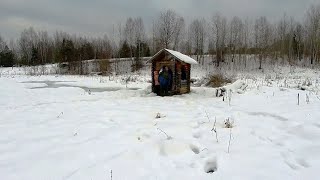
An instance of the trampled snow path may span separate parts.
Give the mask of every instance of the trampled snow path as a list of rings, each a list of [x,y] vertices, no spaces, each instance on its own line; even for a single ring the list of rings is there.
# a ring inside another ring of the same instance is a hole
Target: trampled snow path
[[[216,98],[209,88],[193,88],[192,94],[170,97],[156,97],[148,92],[146,83],[129,84],[129,87],[142,88],[137,90],[125,90],[123,85],[115,83],[100,83],[89,78],[79,77],[55,77],[51,76],[33,77],[22,76],[14,78],[0,78],[0,177],[7,180],[16,179],[110,179],[110,171],[112,170],[114,180],[123,179],[156,179],[160,180],[177,179],[285,179],[317,179],[317,172],[320,166],[320,102],[315,96],[304,91],[266,87],[251,90],[242,95],[232,94],[231,106],[220,98]],[[68,87],[30,89],[34,87],[43,87],[47,84],[31,83],[20,83],[33,80],[40,81],[76,81],[59,83],[71,85]],[[119,91],[93,92],[90,95],[80,87],[119,87]],[[234,123],[230,148],[230,153],[227,152],[230,134],[230,130],[223,127],[225,118],[230,118]],[[218,144],[211,130],[216,117],[217,121]],[[306,93],[310,98],[310,104],[305,101]],[[298,92],[301,98],[299,107],[297,103]],[[154,118],[159,112],[162,118]],[[206,111],[211,119],[206,118]]]

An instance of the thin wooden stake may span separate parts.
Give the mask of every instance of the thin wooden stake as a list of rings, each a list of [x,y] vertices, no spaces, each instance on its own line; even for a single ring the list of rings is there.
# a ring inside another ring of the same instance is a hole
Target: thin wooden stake
[[[216,135],[216,140],[218,143],[218,138],[216,126],[216,118],[215,116],[214,128],[215,129],[213,129]]]
[[[208,120],[208,123],[210,123],[210,119],[208,114],[206,110],[205,109],[206,116]]]
[[[230,134],[228,148],[228,154],[230,152],[230,148],[231,140],[232,136],[231,131],[232,128],[230,128]]]

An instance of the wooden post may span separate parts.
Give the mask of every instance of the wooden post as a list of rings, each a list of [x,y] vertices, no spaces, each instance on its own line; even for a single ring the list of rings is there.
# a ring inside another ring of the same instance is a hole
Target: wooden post
[[[298,92],[298,106],[299,104],[299,96],[300,96]]]
[[[153,60],[151,63],[151,76],[152,80],[151,78],[152,82],[151,80],[152,84],[152,92],[155,92],[155,85],[154,78],[155,64]]]
[[[187,92],[188,94],[191,90],[190,86],[191,84],[191,64],[187,64],[187,68],[188,68],[186,72],[187,72]]]

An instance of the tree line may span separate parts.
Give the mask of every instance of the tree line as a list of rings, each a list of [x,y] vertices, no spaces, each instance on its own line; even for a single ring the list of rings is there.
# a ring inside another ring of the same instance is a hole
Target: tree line
[[[284,14],[277,22],[270,22],[267,17],[263,16],[252,19],[235,17],[228,19],[224,16],[220,14],[216,14],[207,19],[203,18],[194,19],[187,25],[185,19],[173,10],[167,10],[160,13],[154,20],[151,28],[147,33],[142,17],[132,18],[128,18],[124,24],[119,23],[114,29],[116,33],[93,38],[89,37],[73,35],[65,32],[59,31],[49,35],[47,31],[38,31],[31,27],[25,29],[17,39],[6,42],[0,35],[0,66],[27,65],[37,65],[51,63],[76,62],[91,59],[130,58],[133,60],[132,71],[138,70],[142,66],[141,57],[151,56],[161,49],[166,48],[176,50],[189,55],[194,55],[197,61],[204,65],[204,56],[212,56],[212,61],[217,67],[227,58],[231,58],[232,62],[245,57],[245,55],[252,54],[256,56],[260,63],[260,68],[262,68],[263,61],[267,58],[279,59],[286,60],[293,65],[299,61],[307,59],[311,65],[320,63],[320,5],[311,5],[306,12],[303,20],[298,21]]]

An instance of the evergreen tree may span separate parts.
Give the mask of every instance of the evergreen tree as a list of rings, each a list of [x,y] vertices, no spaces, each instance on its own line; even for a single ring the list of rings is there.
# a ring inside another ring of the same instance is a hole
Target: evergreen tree
[[[131,57],[130,52],[130,47],[128,43],[126,42],[128,41],[124,41],[121,48],[119,54],[120,52],[120,57],[122,58],[126,58]]]
[[[64,62],[71,62],[75,60],[75,50],[74,45],[72,40],[64,39],[63,40],[61,51],[62,58]]]
[[[83,44],[82,44],[79,50],[79,54],[81,55],[81,59],[84,60],[94,59],[95,58],[94,55],[95,57],[94,49],[91,43],[87,42]]]
[[[31,63],[33,65],[37,65],[39,61],[38,51],[37,48],[33,47],[32,48]]]
[[[8,46],[5,46],[3,50],[0,53],[0,66],[7,67],[12,67],[14,64],[15,59],[14,58],[14,52],[13,54],[12,50],[9,49]]]

